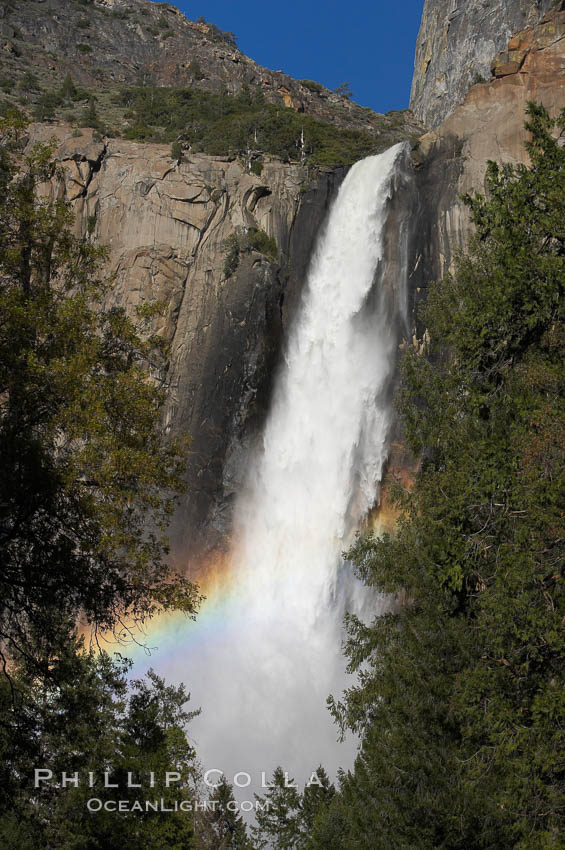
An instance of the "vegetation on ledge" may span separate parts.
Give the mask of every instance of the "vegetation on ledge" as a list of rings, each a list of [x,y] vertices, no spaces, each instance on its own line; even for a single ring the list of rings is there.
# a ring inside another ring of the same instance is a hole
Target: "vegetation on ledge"
[[[260,96],[254,96],[248,91],[238,96],[210,94],[194,88],[176,88],[140,86],[122,90],[112,101],[124,109],[122,132],[126,138],[138,141],[170,142],[181,141],[193,151],[217,155],[245,153],[249,150],[271,154],[283,160],[305,160],[313,165],[324,166],[348,165],[391,144],[390,138],[381,144],[368,134],[354,130],[342,130],[303,114],[268,103]],[[302,132],[304,132],[304,148],[302,144]]]
[[[224,246],[225,259],[224,266],[224,275],[227,279],[232,276],[238,268],[241,254],[250,251],[254,251],[264,255],[272,263],[276,263],[278,256],[278,247],[275,239],[264,231],[249,227],[245,232],[232,233],[225,241]]]
[[[23,74],[16,85],[10,78],[0,78],[0,88],[6,96],[0,99],[0,115],[22,113],[39,122],[64,121],[76,127],[91,127],[109,137],[120,136],[138,142],[172,143],[173,158],[179,158],[183,149],[221,156],[244,156],[250,159],[252,172],[261,174],[261,154],[269,154],[285,161],[295,161],[318,167],[348,166],[368,155],[377,153],[407,137],[402,112],[381,117],[372,134],[361,130],[340,128],[289,108],[267,102],[262,93],[245,88],[239,95],[215,94],[200,90],[193,85],[181,87],[156,86],[143,83],[132,87],[95,90],[76,86],[69,72],[53,86],[45,87],[33,72]],[[189,67],[194,79],[200,79],[203,73],[198,62],[192,61]],[[377,139],[373,133],[376,128],[382,133]]]

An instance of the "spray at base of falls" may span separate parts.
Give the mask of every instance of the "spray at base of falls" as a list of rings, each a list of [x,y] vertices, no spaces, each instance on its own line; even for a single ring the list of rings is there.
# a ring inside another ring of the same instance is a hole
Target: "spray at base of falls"
[[[384,260],[385,225],[396,180],[401,178],[407,147],[401,144],[355,164],[344,180],[318,242],[278,376],[262,443],[236,507],[230,585],[224,597],[206,600],[196,623],[186,624],[176,637],[176,647],[160,672],[185,682],[202,713],[190,727],[203,767],[223,770],[230,781],[240,771],[254,777],[245,794],[257,789],[262,771],[269,776],[278,763],[302,784],[321,762],[332,775],[340,765],[350,766],[356,743],[337,744],[337,730],[325,706],[328,693],[339,695],[347,683],[341,650],[344,609],[361,612],[367,592],[351,575],[341,556],[377,498],[391,417],[390,402],[400,324],[406,313],[406,263],[399,263],[392,282]],[[406,232],[396,238],[405,243]]]

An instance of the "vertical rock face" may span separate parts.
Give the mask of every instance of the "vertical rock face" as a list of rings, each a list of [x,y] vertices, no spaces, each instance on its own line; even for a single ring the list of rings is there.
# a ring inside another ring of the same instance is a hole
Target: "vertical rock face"
[[[503,50],[492,61],[492,80],[472,86],[463,101],[441,125],[423,136],[414,150],[420,207],[414,245],[413,267],[411,275],[415,300],[423,297],[427,281],[439,279],[453,267],[454,253],[465,247],[470,231],[469,212],[460,199],[462,194],[485,191],[484,178],[489,160],[516,164],[528,160],[524,145],[529,137],[524,125],[528,100],[535,100],[543,104],[552,116],[557,116],[565,106],[565,9],[559,4],[536,24],[514,34]],[[416,335],[422,337],[421,327]]]
[[[410,105],[416,117],[430,128],[435,128],[462,102],[468,89],[480,79],[489,80],[491,73],[491,63],[498,52],[502,50],[515,32],[535,23],[545,11],[555,4],[555,0],[425,0],[422,20],[416,46],[415,63]]]
[[[184,561],[208,547],[220,543],[229,530],[231,497],[241,486],[248,450],[263,420],[283,333],[297,302],[314,240],[334,192],[345,171],[320,171],[314,183],[307,168],[265,157],[261,177],[248,172],[242,160],[197,154],[173,161],[168,146],[102,139],[89,129],[74,135],[69,128],[33,125],[29,143],[56,138],[59,173],[47,190],[72,203],[77,235],[95,239],[110,248],[108,273],[114,276],[109,306],[122,306],[132,315],[139,305],[156,301],[163,303],[165,312],[156,320],[155,329],[170,346],[164,377],[167,393],[164,425],[168,433],[191,435],[186,494],[173,521],[171,539],[176,557]],[[246,235],[260,229],[277,242],[277,261],[250,247]],[[237,268],[226,271],[226,241],[236,233],[241,247]]]

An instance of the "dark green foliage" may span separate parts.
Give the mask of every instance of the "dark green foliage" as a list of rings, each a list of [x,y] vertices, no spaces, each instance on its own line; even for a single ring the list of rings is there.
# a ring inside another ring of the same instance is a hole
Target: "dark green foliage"
[[[96,101],[94,97],[91,97],[88,102],[88,106],[84,109],[80,120],[81,126],[94,128],[95,129],[102,130],[102,124],[99,118],[96,106]]]
[[[110,846],[130,850],[161,848],[192,849],[192,819],[188,813],[136,812],[126,815],[108,811],[88,812],[87,801],[94,799],[103,801],[124,800],[131,806],[137,801],[166,799],[169,804],[194,797],[195,778],[194,753],[186,738],[186,725],[194,715],[184,709],[188,698],[182,687],[169,687],[150,670],[145,679],[126,684],[127,663],[112,660],[104,653],[87,652],[77,638],[62,631],[59,643],[49,648],[44,660],[49,666],[49,675],[38,679],[37,668],[22,658],[10,672],[10,679],[0,677],[0,746],[3,794],[0,803],[0,846],[29,850],[48,850],[61,847],[107,850]],[[52,770],[54,779],[34,790],[34,768]],[[79,772],[79,786],[58,787],[63,770],[70,776]],[[165,788],[165,771],[178,771],[182,781]],[[119,785],[118,789],[104,788],[104,771],[110,771],[110,782]],[[93,788],[88,787],[88,771],[94,771],[97,782]],[[128,771],[141,788],[127,788]],[[148,772],[154,771],[155,783],[151,789]]]
[[[318,847],[330,850],[339,845],[329,842],[324,845],[313,845],[312,838],[318,824],[330,817],[329,813],[333,805],[336,793],[335,789],[323,767],[319,766],[312,774],[301,795],[295,786],[293,780],[286,775],[280,766],[275,770],[268,789],[264,797],[255,795],[257,800],[261,805],[256,812],[257,826],[251,828],[255,846],[260,850],[268,847],[283,850],[313,850]],[[336,827],[336,819],[331,815],[332,824]]]
[[[146,305],[138,311],[138,326],[119,309],[103,309],[109,285],[99,275],[107,252],[71,235],[72,216],[67,205],[36,192],[57,173],[50,148],[38,145],[22,153],[23,121],[13,118],[0,126],[0,386],[0,547],[3,561],[0,583],[0,776],[0,846],[17,850],[166,848],[192,850],[192,818],[186,813],[88,813],[85,803],[89,798],[134,800],[147,795],[175,800],[194,796],[194,753],[186,738],[187,696],[182,687],[169,687],[152,672],[126,689],[126,664],[111,661],[104,652],[86,652],[74,629],[79,617],[96,645],[102,629],[124,638],[159,608],[194,612],[197,599],[194,586],[166,566],[166,528],[184,464],[184,448],[180,443],[163,444],[161,433],[162,390],[147,380],[148,365],[158,372],[165,351],[148,324],[159,305]],[[33,789],[33,768],[49,768],[57,776],[52,786]],[[61,771],[83,775],[79,787],[58,788]],[[145,775],[145,792],[127,787],[127,774]],[[183,781],[168,789],[164,786],[166,769],[180,772]],[[102,774],[111,769],[120,789],[104,789]],[[99,774],[95,790],[87,786],[87,771]],[[147,772],[155,771],[155,787],[147,789]]]
[[[278,253],[278,249],[276,241],[274,237],[270,236],[262,230],[250,228],[248,234],[248,238],[247,242],[249,249],[261,253],[267,257],[273,262],[277,262]]]
[[[18,89],[26,93],[40,91],[41,87],[40,83],[37,77],[33,72],[28,71],[23,74],[18,83]]]
[[[251,172],[258,176],[261,176],[263,169],[263,162],[261,158],[256,158],[251,165]]]
[[[74,100],[77,95],[77,90],[71,77],[70,73],[67,73],[63,81],[60,91],[60,95],[63,100]]]
[[[204,814],[199,825],[198,834],[198,850],[253,850],[248,838],[247,831],[241,815],[238,815],[232,786],[223,776],[217,787],[210,795],[210,806]]]
[[[127,20],[131,13],[131,10],[127,9],[112,9],[110,12],[110,17],[119,20]]]
[[[176,160],[180,160],[182,156],[183,150],[182,144],[178,141],[174,141],[171,146],[171,158]]]
[[[150,616],[158,605],[194,611],[195,587],[170,571],[163,559],[167,547],[163,536],[179,484],[185,449],[178,443],[163,446],[160,429],[161,391],[146,380],[146,366],[158,369],[164,347],[150,332],[148,322],[158,308],[146,305],[139,317],[139,331],[121,310],[105,311],[102,306],[109,283],[100,279],[100,267],[106,252],[71,236],[72,214],[63,202],[36,201],[34,188],[54,174],[49,149],[37,146],[23,158],[17,171],[12,149],[17,147],[17,132],[4,126],[0,163],[0,308],[3,319],[0,329],[0,460],[3,472],[0,482],[0,545],[2,553],[0,592],[0,652],[35,654],[36,635],[47,641],[61,624],[81,616],[95,628],[123,628],[123,618],[128,616],[130,624]]]
[[[390,120],[392,127],[399,130],[403,127],[405,119],[405,114],[404,110],[390,110],[386,113],[386,117]],[[453,153],[454,157],[460,156],[462,148],[458,150],[459,147],[462,143],[457,138],[454,145],[455,149]]]
[[[360,731],[363,744],[353,772],[343,778],[339,796],[315,826],[312,847],[321,848],[334,823],[340,835],[339,850],[406,848],[518,848],[522,850],[562,848],[565,829],[565,694],[563,524],[565,497],[565,407],[563,400],[565,333],[562,302],[565,279],[565,150],[553,139],[554,125],[543,108],[529,104],[530,166],[488,166],[487,196],[467,197],[477,235],[468,253],[457,260],[454,275],[431,287],[423,319],[432,339],[427,359],[409,352],[403,363],[400,407],[407,443],[423,461],[412,491],[396,488],[401,516],[395,537],[361,537],[350,553],[361,578],[374,589],[396,596],[391,611],[366,625],[350,617],[348,652],[351,670],[359,672],[359,681],[333,709],[342,725]],[[565,131],[565,112],[556,125]]]
[[[204,78],[204,72],[203,74],[199,61],[193,58],[189,64],[188,71],[194,80],[198,81]]]
[[[80,29],[86,29],[90,27],[91,26],[91,22],[89,18],[80,18],[76,23],[76,27]]]
[[[75,48],[79,51],[77,52],[84,54],[88,54],[93,52],[93,50],[92,46],[86,43],[78,43]]]
[[[307,837],[304,850],[343,850],[352,845],[345,843],[351,830],[350,823],[351,810],[347,811],[345,799],[343,794],[336,794],[332,799],[328,806],[323,808],[318,812],[312,828]],[[365,836],[366,845],[360,844],[361,847],[368,847],[368,838]],[[365,808],[367,804],[367,800],[362,800],[361,805]],[[358,806],[359,802],[354,800],[353,805]]]
[[[300,137],[303,129],[307,148],[311,153],[308,160],[312,164],[324,166],[352,164],[356,160],[379,150],[379,143],[363,132],[338,129],[306,115],[300,115],[292,110],[266,103],[262,97],[254,97],[246,90],[238,98],[226,94],[215,95],[192,88],[173,88],[142,86],[121,92],[119,103],[130,110],[125,114],[131,125],[124,132],[125,137],[133,140],[171,142],[180,136],[196,150],[215,155],[245,152],[250,145],[285,160],[300,159]]]
[[[243,83],[239,93],[239,100],[243,107],[250,107],[253,105],[254,101],[253,95],[249,86],[247,83]]]
[[[304,789],[301,800],[300,811],[301,838],[299,844],[301,848],[309,849],[309,838],[313,833],[316,823],[325,817],[335,795],[335,788],[331,782],[324,768],[320,765],[312,776],[310,781]]]
[[[251,828],[253,840],[258,850],[269,848],[273,850],[295,850],[300,839],[300,796],[297,789],[294,785],[294,780],[286,775],[281,767],[276,767],[268,789],[264,797],[255,795],[257,800],[269,804],[266,808],[257,810],[256,817],[257,825]]]
[[[24,116],[22,112],[10,102],[0,98],[0,116],[9,120],[19,122],[24,122]]]
[[[276,262],[278,258],[278,248],[274,237],[270,237],[264,231],[253,228],[249,228],[244,232],[231,234],[225,241],[224,246],[225,259],[224,268],[224,274],[227,279],[234,274],[238,267],[241,254],[248,251],[255,251],[262,254],[269,259],[270,262]]]
[[[57,108],[61,106],[63,101],[60,95],[55,92],[43,92],[34,107],[33,112],[34,118],[38,121],[46,121],[44,120],[54,119]]]
[[[224,245],[225,256],[224,269],[223,268],[225,278],[231,277],[237,269],[239,264],[240,244],[237,234],[234,233],[227,238]]]

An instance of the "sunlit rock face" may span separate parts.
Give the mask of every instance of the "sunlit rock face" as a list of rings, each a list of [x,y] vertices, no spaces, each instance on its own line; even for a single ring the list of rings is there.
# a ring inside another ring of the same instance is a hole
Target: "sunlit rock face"
[[[138,306],[151,301],[164,302],[164,314],[156,319],[154,328],[170,346],[165,378],[167,390],[165,426],[168,433],[189,434],[192,440],[187,478],[188,489],[171,527],[171,540],[175,554],[183,560],[225,541],[230,529],[232,501],[246,471],[249,448],[263,424],[284,332],[299,300],[314,240],[346,170],[322,170],[314,180],[307,168],[266,157],[261,176],[250,173],[241,159],[188,154],[179,162],[171,158],[169,146],[103,139],[87,128],[77,135],[68,127],[32,125],[29,142],[55,138],[59,145],[55,155],[62,169],[49,190],[72,203],[76,232],[110,247],[107,275],[114,275],[110,304],[124,307],[131,315]],[[254,227],[276,240],[277,262],[255,250],[242,251],[235,273],[226,275],[226,240],[237,233],[241,238]]]
[[[430,128],[435,128],[462,102],[468,89],[479,79],[489,80],[491,73],[491,63],[497,53],[503,49],[514,33],[536,22],[550,7],[555,5],[555,0],[426,0],[416,48],[414,73],[410,104],[415,116]]]
[[[529,137],[525,127],[527,102],[534,99],[542,103],[554,117],[565,105],[565,10],[561,2],[532,26],[515,33],[491,59],[487,82],[479,83],[471,87],[461,104],[434,130],[422,136],[414,151],[418,180],[421,212],[413,254],[412,289],[418,301],[418,292],[430,280],[441,278],[451,268],[456,251],[465,247],[470,230],[468,210],[461,201],[461,195],[473,191],[483,192],[488,160],[516,163],[526,161],[525,143]]]
[[[261,176],[249,172],[243,159],[187,154],[180,163],[171,157],[170,147],[101,138],[87,128],[78,135],[67,127],[33,125],[30,140],[57,138],[62,176],[51,189],[70,201],[76,216],[75,231],[110,246],[109,273],[115,275],[111,301],[130,310],[150,300],[164,301],[167,308],[154,327],[171,346],[167,367],[166,429],[171,433],[190,433],[193,439],[187,476],[188,488],[172,524],[172,549],[183,561],[229,540],[234,498],[240,490],[256,440],[260,439],[286,334],[298,306],[314,242],[346,170],[321,170],[315,179],[297,163],[282,163],[266,156]],[[563,62],[565,15],[560,4],[530,27],[513,33],[489,59],[488,82],[475,84],[446,120],[421,138],[413,153],[418,201],[411,223],[407,340],[420,347],[426,331],[416,321],[418,303],[424,298],[427,284],[451,268],[455,250],[464,246],[470,229],[467,211],[460,201],[460,193],[483,189],[487,160],[523,161],[526,135],[523,126],[527,99],[538,98],[554,113],[565,104]],[[278,255],[276,264],[257,251],[244,251],[234,275],[225,276],[225,240],[248,228],[258,228],[276,240]],[[390,464],[400,474],[407,466],[402,444],[394,435]],[[392,259],[395,249],[393,231],[385,240]],[[425,5],[423,32],[433,5]],[[460,53],[465,54],[465,33],[461,30]]]

